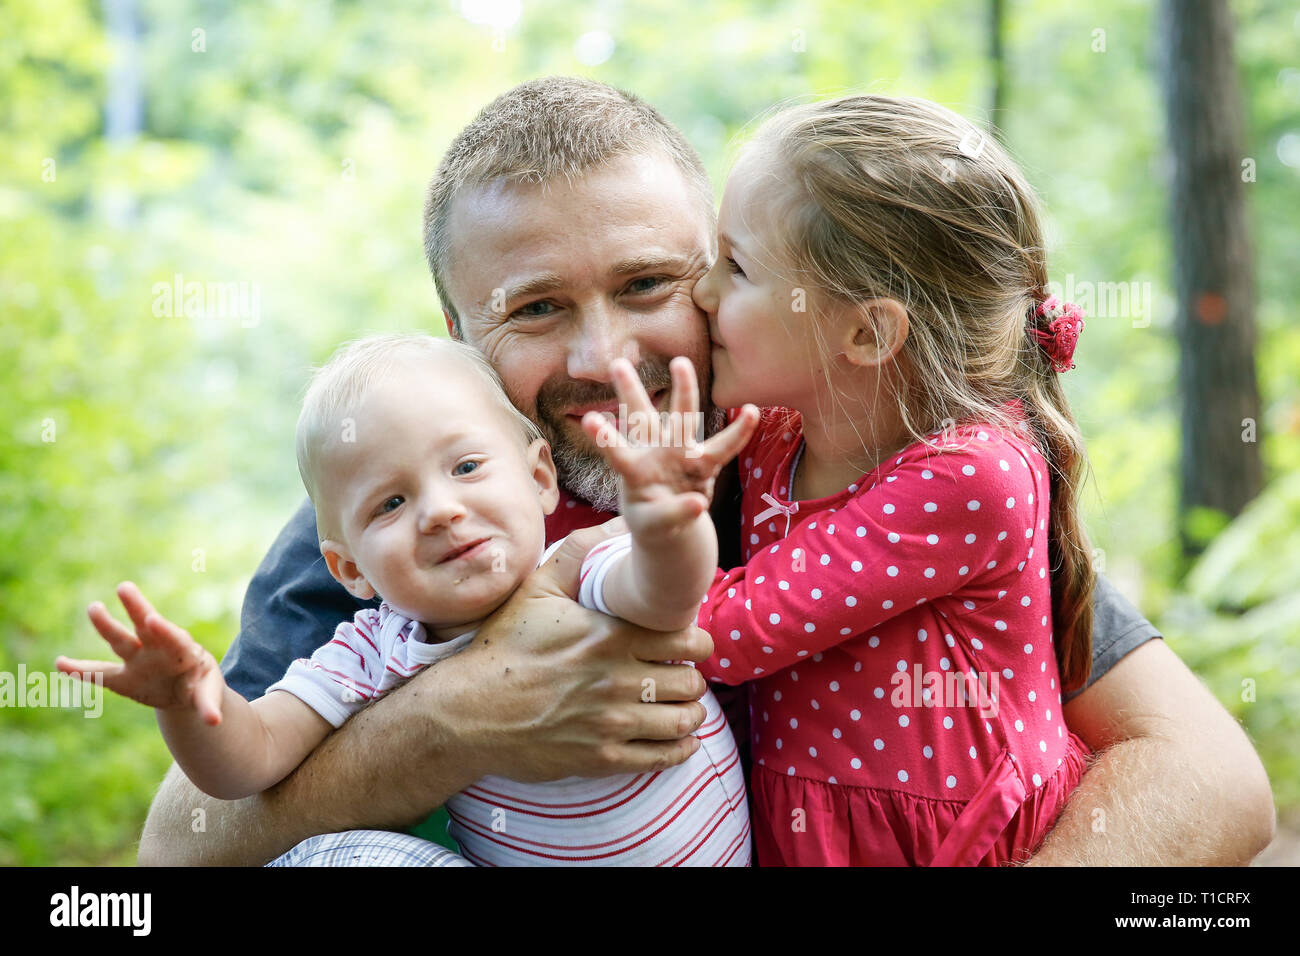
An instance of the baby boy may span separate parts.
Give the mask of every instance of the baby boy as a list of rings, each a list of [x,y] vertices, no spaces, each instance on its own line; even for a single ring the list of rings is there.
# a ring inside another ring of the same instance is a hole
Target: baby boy
[[[214,658],[183,630],[160,616],[131,583],[117,589],[136,631],[114,620],[100,602],[89,607],[90,619],[123,663],[58,659],[59,670],[87,678],[100,673],[109,689],[156,708],[161,731],[178,764],[199,788],[218,799],[241,799],[278,783],[349,716],[429,665],[471,643],[479,626],[545,558],[544,517],[555,509],[560,495],[550,449],[533,424],[512,406],[489,364],[470,346],[422,335],[388,335],[346,345],[315,375],[296,430],[299,468],[316,511],[321,553],[335,579],[359,600],[380,596],[381,606],[362,610],[307,660],[298,660],[262,698],[249,702],[226,685]],[[702,699],[708,715],[696,735],[702,745],[687,762],[660,773],[526,784],[489,776],[447,801],[452,831],[468,861],[482,865],[612,864],[748,865],[749,822],[735,742],[711,692]],[[631,533],[613,536],[591,550],[583,564],[580,600],[587,606],[657,630],[675,630],[692,622],[717,566],[717,540],[707,509],[716,472],[745,444],[758,416],[749,406],[726,429],[706,442],[664,442],[656,427],[648,444],[631,445],[604,416],[591,412],[582,423],[621,476],[621,509]],[[652,425],[660,420],[628,362],[610,368],[620,399]],[[680,358],[673,361],[673,412],[691,419],[698,399],[692,364]]]

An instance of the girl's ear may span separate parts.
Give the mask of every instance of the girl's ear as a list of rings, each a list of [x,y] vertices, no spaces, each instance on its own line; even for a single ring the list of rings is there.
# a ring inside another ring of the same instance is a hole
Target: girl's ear
[[[529,446],[526,452],[526,458],[534,480],[537,484],[540,502],[546,515],[552,514],[558,506],[559,496],[557,473],[551,454],[550,446],[546,440],[540,438],[534,440]]]
[[[873,298],[848,307],[842,329],[841,351],[851,363],[858,366],[880,366],[895,358],[901,350],[909,334],[909,322],[907,310],[898,300],[891,298]]]
[[[331,575],[353,595],[359,599],[366,600],[374,597],[376,593],[341,543],[330,540],[321,541],[320,548]]]

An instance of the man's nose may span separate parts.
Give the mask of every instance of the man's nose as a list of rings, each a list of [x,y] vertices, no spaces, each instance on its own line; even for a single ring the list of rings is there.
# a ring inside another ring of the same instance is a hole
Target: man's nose
[[[598,306],[585,309],[575,338],[570,346],[568,358],[568,373],[571,378],[608,383],[610,362],[616,358],[625,358],[636,367],[640,362],[639,347],[619,309],[612,306]]]

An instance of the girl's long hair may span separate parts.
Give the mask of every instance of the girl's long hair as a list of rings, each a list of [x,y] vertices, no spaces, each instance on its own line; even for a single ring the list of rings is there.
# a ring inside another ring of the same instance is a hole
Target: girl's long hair
[[[899,414],[915,442],[950,423],[975,420],[1009,428],[1026,427],[1050,468],[1049,556],[1055,648],[1065,691],[1082,686],[1090,672],[1094,577],[1089,540],[1079,519],[1077,501],[1087,466],[1084,443],[1055,370],[1029,331],[1048,282],[1037,198],[1017,167],[998,143],[953,112],[921,99],[856,95],[786,109],[765,122],[745,152],[763,157],[783,188],[784,260],[794,270],[794,284],[809,286],[810,307],[820,298],[847,302],[889,296],[908,311],[909,332],[901,353],[909,384],[895,389]],[[1006,404],[1019,399],[1026,425],[1018,425]]]

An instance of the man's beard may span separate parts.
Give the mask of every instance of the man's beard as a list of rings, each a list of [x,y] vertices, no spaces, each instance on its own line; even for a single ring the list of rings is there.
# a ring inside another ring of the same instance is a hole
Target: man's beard
[[[619,509],[619,476],[589,440],[586,446],[575,445],[566,427],[573,424],[567,413],[572,408],[618,400],[612,386],[566,380],[543,385],[536,399],[536,424],[550,445],[560,487],[570,494],[586,501],[597,511],[617,513]],[[714,408],[709,400],[711,385],[707,367],[703,376],[697,365],[696,369],[700,384],[705,439],[717,433],[725,424],[726,410]],[[652,396],[661,389],[671,389],[671,375],[667,364],[657,360],[641,362],[636,371],[647,394]]]

